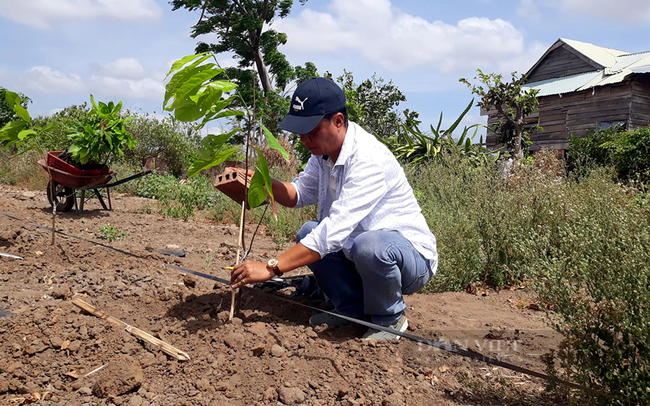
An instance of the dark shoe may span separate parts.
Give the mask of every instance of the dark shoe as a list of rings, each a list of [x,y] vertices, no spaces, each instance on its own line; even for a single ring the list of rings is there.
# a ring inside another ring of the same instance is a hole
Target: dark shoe
[[[362,338],[365,340],[398,340],[400,336],[383,331],[372,328],[369,328]],[[406,317],[402,314],[398,320],[394,323],[386,327],[390,329],[396,330],[400,332],[405,332],[408,327],[408,322]]]
[[[328,313],[319,313],[309,318],[309,324],[314,325],[327,325],[331,327],[336,326],[340,326],[349,325],[353,323],[347,320]]]

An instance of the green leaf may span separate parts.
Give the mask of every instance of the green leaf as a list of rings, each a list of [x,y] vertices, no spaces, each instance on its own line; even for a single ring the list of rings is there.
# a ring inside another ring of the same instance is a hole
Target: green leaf
[[[174,62],[171,67],[165,78],[166,78],[173,72],[179,69],[186,64],[198,58],[202,58],[200,60],[194,63],[194,65],[197,65],[209,58],[212,55],[207,52],[198,54],[186,56]]]
[[[188,170],[187,175],[189,177],[193,177],[201,171],[213,167],[222,163],[228,159],[231,155],[239,150],[238,148],[233,148],[225,150],[219,152],[209,160],[204,160],[198,159],[193,162]]]
[[[203,114],[199,106],[190,100],[185,100],[177,104],[174,110],[174,117],[179,120],[185,122],[192,122],[198,120]]]
[[[201,100],[207,97],[212,98],[210,99],[220,100],[223,93],[222,91],[218,90],[215,91],[209,90],[203,86],[196,94],[189,96],[189,99],[193,101],[194,103],[199,104]]]
[[[204,102],[200,105],[203,107],[207,107],[208,111],[204,113],[205,115],[201,123],[195,128],[199,129],[201,128],[210,121],[214,120],[218,116],[219,116],[221,111],[229,105],[237,96],[232,96],[227,99],[221,100],[211,105],[206,105],[209,103]]]
[[[279,152],[286,161],[289,161],[289,154],[286,150],[277,140],[266,126],[261,122],[259,123],[265,134],[267,142],[269,147]]]
[[[5,99],[8,105],[11,106],[20,105],[20,98],[16,92],[11,92],[13,91],[6,90],[5,95]]]
[[[226,110],[228,111],[223,111],[213,117],[215,119],[232,116],[243,116],[246,114],[242,111],[236,110]]]
[[[465,109],[457,119],[452,125],[451,127],[444,131],[447,134],[451,134],[456,128],[460,123],[465,116],[469,111],[473,105],[474,99],[472,99],[469,103],[467,107]],[[441,116],[442,118],[442,114],[441,112]]]
[[[222,111],[215,115],[206,115],[203,119],[201,123],[197,126],[197,129],[203,128],[208,122],[216,119],[233,116],[244,116],[245,114],[244,112],[237,110],[229,110],[225,111]]]
[[[21,104],[17,104],[13,106],[13,109],[18,116],[20,118],[29,124],[31,124],[31,118],[27,110],[20,105]]]
[[[264,156],[261,152],[259,148],[256,147],[258,155],[258,167],[255,173],[260,173],[263,179],[267,194],[271,201],[272,206],[275,202],[274,197],[272,190],[272,182],[268,165],[266,160]]]
[[[18,139],[23,140],[27,137],[31,135],[37,135],[37,132],[33,130],[23,130],[18,133]]]
[[[184,99],[196,93],[204,82],[213,78],[220,73],[220,69],[210,69],[215,65],[211,64],[202,65],[197,72],[184,82],[175,92],[174,96],[175,100]]]
[[[206,88],[211,88],[217,90],[219,90],[226,93],[230,92],[234,90],[238,87],[238,85],[229,81],[220,80],[216,80],[206,84]],[[224,70],[220,69],[218,70],[222,71]]]
[[[260,171],[256,171],[251,179],[250,186],[248,192],[248,203],[251,208],[257,207],[266,201],[267,197],[268,197],[267,192],[264,186],[264,180],[262,175]]]
[[[201,147],[197,152],[197,159],[195,159],[188,170],[188,177],[192,177],[202,170],[221,164],[231,155],[239,149],[234,148],[223,151],[221,151],[222,146],[237,132],[241,129],[236,128],[229,132],[218,135],[207,135],[201,142]]]
[[[11,121],[4,126],[0,131],[0,141],[5,141],[14,142],[18,140],[18,134],[26,128],[27,124],[23,121]]]
[[[212,78],[223,71],[220,69],[213,69],[214,64],[208,64],[196,67],[190,67],[186,68],[174,75],[170,81],[166,86],[166,90],[163,105],[165,110],[172,111],[174,108],[174,101],[169,105],[169,100],[173,97],[175,101],[184,99],[196,93],[202,89],[201,84],[207,80]],[[201,81],[197,80],[197,75],[202,75],[202,74],[206,76]],[[188,85],[189,81],[193,84]]]
[[[227,133],[216,135],[211,134],[203,138],[201,142],[201,146],[197,152],[197,154],[201,159],[206,160],[210,160],[221,148],[236,132],[241,129],[237,128]]]

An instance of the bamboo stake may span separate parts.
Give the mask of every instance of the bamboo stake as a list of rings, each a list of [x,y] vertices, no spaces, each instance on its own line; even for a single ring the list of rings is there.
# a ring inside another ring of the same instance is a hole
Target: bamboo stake
[[[190,359],[189,355],[165,342],[154,337],[148,333],[124,322],[105,313],[80,299],[73,299],[72,303],[83,310],[93,315],[123,328],[128,332],[136,337],[148,342],[158,348],[162,351],[180,361],[189,361]]]
[[[52,240],[51,245],[53,246],[55,245],[56,225],[56,200],[54,200],[53,210],[52,217]]]
[[[236,257],[236,265],[240,264],[240,257],[242,248],[244,243],[243,241],[244,219],[244,215],[246,207],[246,200],[243,200],[241,210],[239,230],[238,243],[238,247]],[[236,293],[235,289],[231,289],[231,303],[229,317],[230,322],[234,318],[234,314],[236,301]]]

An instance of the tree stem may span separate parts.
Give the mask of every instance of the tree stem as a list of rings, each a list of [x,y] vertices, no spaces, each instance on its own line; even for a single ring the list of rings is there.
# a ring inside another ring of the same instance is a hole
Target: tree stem
[[[246,202],[245,199],[242,203],[239,228],[238,247],[236,257],[236,266],[240,263],[241,256],[241,252],[244,244],[243,238],[244,222],[244,215],[246,208]],[[236,300],[236,292],[233,288],[231,291],[231,304],[229,317],[230,322],[234,317],[235,306]]]

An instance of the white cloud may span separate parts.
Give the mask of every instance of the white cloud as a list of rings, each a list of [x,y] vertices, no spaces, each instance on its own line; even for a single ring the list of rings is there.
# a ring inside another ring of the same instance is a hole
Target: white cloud
[[[538,42],[536,42],[527,46],[524,52],[502,61],[499,61],[497,65],[498,66],[497,71],[503,75],[508,79],[510,78],[510,73],[516,71],[519,75],[524,74],[538,61],[551,45],[552,44],[545,44]]]
[[[164,93],[164,85],[161,80],[154,79],[147,77],[136,80],[132,79],[101,75],[94,75],[85,78],[73,73],[67,73],[55,70],[47,66],[37,66],[14,76],[14,81],[20,85],[20,90],[28,94],[37,93],[48,95],[67,95],[78,93],[88,94],[92,92],[99,94],[106,94],[113,98],[124,99],[131,99],[162,100]]]
[[[148,78],[137,80],[122,79],[110,77],[93,75],[89,78],[88,83],[90,88],[96,91],[118,98],[148,99],[151,100],[163,100],[164,94],[164,85],[160,81]]]
[[[499,19],[492,20],[485,18],[471,17],[452,24],[441,21],[431,21],[405,13],[391,5],[390,0],[332,0],[330,7],[331,12],[321,12],[305,9],[296,17],[290,17],[274,22],[274,28],[287,33],[289,40],[286,46],[287,51],[318,54],[342,52],[358,54],[370,62],[392,71],[402,71],[424,66],[447,73],[465,70],[469,67],[489,65],[522,52],[524,47],[523,34],[509,22]]]
[[[5,0],[0,0],[0,15],[12,20],[41,29],[50,29],[54,25],[63,21],[102,18],[108,18],[122,20],[146,20],[159,19],[163,13],[155,0],[31,0],[27,1]]]
[[[519,6],[516,11],[516,14],[520,17],[535,20],[541,20],[542,15],[536,3],[532,0],[521,0]]]
[[[65,94],[85,91],[86,87],[81,77],[75,74],[71,74],[58,71],[46,66],[36,66],[27,71],[22,74],[22,80],[24,80],[24,85],[27,90],[45,94]]]
[[[136,58],[121,58],[103,65],[99,69],[101,75],[114,78],[131,79],[142,79],[145,74],[145,70]]]
[[[650,3],[646,0],[620,0],[616,1],[604,0],[552,0],[551,5],[556,7],[565,12],[573,14],[593,16],[615,21],[636,22],[641,22],[650,23]]]

